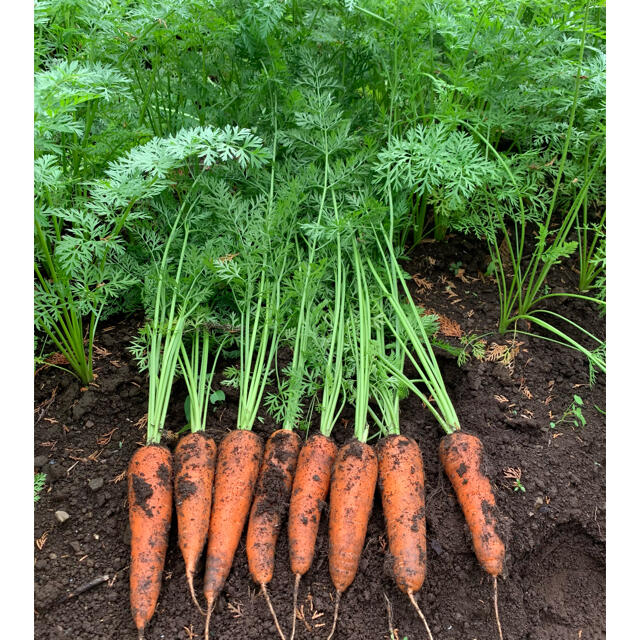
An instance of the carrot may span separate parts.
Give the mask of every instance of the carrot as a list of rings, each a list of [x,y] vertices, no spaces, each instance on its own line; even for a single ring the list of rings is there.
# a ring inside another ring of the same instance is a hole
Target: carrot
[[[425,486],[421,452],[416,441],[402,435],[390,435],[379,442],[377,449],[379,466],[379,484],[388,537],[389,549],[393,562],[393,574],[398,587],[403,593],[416,592],[422,587],[426,574],[426,547]]]
[[[482,441],[470,434],[456,431],[442,438],[439,449],[439,456],[444,469],[453,487],[469,528],[476,557],[485,571],[494,578],[494,606],[499,634],[502,639],[502,632],[497,609],[497,578],[504,570],[505,546],[498,532],[498,517],[495,498],[490,482],[484,470],[483,451]]]
[[[274,432],[267,441],[255,495],[249,518],[247,533],[247,555],[249,570],[255,582],[259,584],[267,601],[279,634],[285,639],[267,593],[266,586],[272,579],[275,561],[275,548],[281,524],[282,514],[289,500],[300,447],[300,437],[294,432],[287,429],[281,429]]]
[[[354,439],[341,447],[337,454],[333,469],[330,492],[329,531],[329,569],[332,581],[337,591],[337,598],[334,616],[334,625],[329,639],[333,635],[338,612],[338,606],[341,594],[348,588],[355,578],[366,535],[368,521],[372,508],[378,472],[378,464],[376,455],[372,447],[358,440]]]
[[[420,449],[416,441],[403,435],[395,434],[386,437],[379,442],[377,448],[379,467],[379,484],[391,557],[393,561],[393,575],[398,588],[407,595],[425,625],[429,637],[432,637],[428,624],[413,595],[422,587],[426,576],[426,533],[424,469]]]
[[[305,442],[300,451],[291,496],[288,529],[290,568],[296,576],[305,574],[310,568],[313,560],[322,507],[328,495],[332,468],[337,452],[337,446],[332,439],[318,433]]]
[[[307,573],[312,564],[322,508],[329,492],[331,472],[337,451],[337,446],[333,440],[321,433],[317,433],[304,443],[299,454],[291,495],[289,511],[288,534],[290,566],[295,578],[293,605],[294,610],[291,637],[295,637],[296,608],[297,596],[301,576]]]
[[[139,639],[144,638],[144,631],[155,610],[160,591],[162,575],[167,547],[172,511],[172,493],[171,486],[172,462],[171,453],[163,446],[152,444],[138,449],[131,458],[128,469],[128,494],[131,537],[130,596],[131,608]]]
[[[202,612],[194,591],[193,580],[197,564],[206,543],[210,517],[216,457],[216,446],[213,439],[198,430],[181,438],[174,452],[174,466],[175,470],[174,491],[178,530],[178,544],[185,562],[186,577],[192,598],[198,609]]]
[[[229,574],[233,561],[251,505],[254,489],[258,476],[263,447],[261,438],[249,430],[237,429],[225,435],[219,446],[215,477],[216,483],[210,520],[204,586],[204,592],[207,603],[207,613],[205,636],[209,638],[209,625],[213,604],[220,593]]]

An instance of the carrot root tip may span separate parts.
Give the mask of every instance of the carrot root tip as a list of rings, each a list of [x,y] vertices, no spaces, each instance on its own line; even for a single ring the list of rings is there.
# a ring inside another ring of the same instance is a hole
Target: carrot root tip
[[[339,607],[341,592],[337,590],[336,595],[336,603],[334,613],[333,623],[332,628],[327,640],[331,640],[335,632],[337,624]]]
[[[297,604],[297,597],[301,578],[301,574],[297,573],[295,577],[294,589],[293,596],[293,615],[291,635],[290,636],[290,640],[294,640],[295,636],[295,631],[297,614],[296,610]]]
[[[194,588],[193,580],[193,576],[191,573],[187,573],[186,576],[192,599],[197,608],[202,615],[206,615],[205,612],[200,605],[197,599]]]
[[[266,584],[261,582],[261,589],[266,601],[274,621],[277,630],[282,640],[286,640],[283,632],[279,624],[277,616],[275,611],[273,607],[267,591]]]
[[[427,621],[418,604],[414,596],[412,591],[410,589],[406,592],[412,604],[416,610],[426,629],[429,640],[433,640],[433,637],[429,627]]]
[[[494,585],[494,609],[497,626],[500,640],[503,640],[503,636],[501,626],[498,609],[498,598],[497,581],[497,577],[493,575]]]
[[[213,608],[214,600],[216,599],[212,599],[209,603],[208,601],[206,616],[205,627],[205,640],[209,640],[209,631],[211,616]]]

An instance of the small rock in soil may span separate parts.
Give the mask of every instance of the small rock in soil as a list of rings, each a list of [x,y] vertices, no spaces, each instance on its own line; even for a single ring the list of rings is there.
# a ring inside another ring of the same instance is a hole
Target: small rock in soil
[[[93,479],[89,479],[89,486],[92,491],[97,491],[103,487],[104,483],[104,479],[102,478],[97,478]]]
[[[77,553],[81,553],[82,550],[81,547],[80,543],[77,541],[72,541],[69,543],[72,549]]]
[[[40,570],[44,569],[47,565],[47,560],[45,559],[38,559],[35,563],[35,568]]]
[[[443,550],[441,545],[438,540],[433,539],[435,540],[431,540],[430,544],[432,548],[437,555],[441,555]]]
[[[39,455],[41,456],[36,456],[34,459],[34,467],[36,468],[40,468],[47,464],[48,458],[46,455]]]
[[[57,511],[56,511],[54,515],[59,523],[63,523],[67,521],[70,517],[70,516],[66,511],[61,510]]]
[[[74,420],[78,420],[91,410],[94,405],[95,407],[96,399],[96,395],[91,391],[86,391],[81,395],[80,399],[72,411],[73,416]]]
[[[95,424],[92,420],[88,420],[85,422],[85,426],[87,429],[91,429],[94,425]]]
[[[57,480],[61,479],[66,476],[66,470],[62,468],[62,466],[58,464],[52,464],[54,465],[49,465],[49,469],[47,471],[49,478],[53,480]]]

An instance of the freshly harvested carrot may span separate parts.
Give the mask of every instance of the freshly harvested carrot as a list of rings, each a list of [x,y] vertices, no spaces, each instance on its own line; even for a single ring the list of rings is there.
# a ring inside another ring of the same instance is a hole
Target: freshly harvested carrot
[[[497,578],[504,570],[505,546],[498,532],[498,526],[496,502],[490,482],[484,470],[484,452],[482,442],[475,436],[455,430],[441,439],[439,450],[439,456],[444,469],[453,487],[469,528],[476,557],[485,571],[494,578],[494,606],[499,634],[502,639],[502,632],[497,609]]]
[[[290,566],[295,578],[293,601],[293,614],[291,640],[295,637],[296,613],[297,596],[301,577],[310,569],[313,560],[322,507],[325,503],[329,490],[332,469],[338,448],[334,441],[322,433],[317,433],[304,443],[299,454],[291,495],[289,511],[288,534]]]
[[[300,451],[291,496],[289,512],[288,533],[290,566],[293,573],[297,576],[304,575],[310,568],[313,560],[322,507],[328,495],[332,468],[338,448],[332,439],[318,433],[305,442]]]
[[[300,447],[300,438],[296,433],[288,429],[281,429],[274,432],[267,441],[255,495],[248,522],[246,547],[249,570],[255,582],[259,584],[267,601],[279,633],[285,639],[267,593],[266,585],[272,580],[275,562],[275,549],[283,512],[289,500]]]
[[[473,435],[458,431],[443,437],[440,444],[439,453],[442,465],[453,487],[471,533],[474,550],[478,560],[487,573],[493,576],[497,576],[502,573],[505,554],[505,547],[497,531],[497,518],[495,497],[488,478],[483,470],[483,447],[481,441]]]
[[[160,445],[152,444],[138,449],[131,458],[128,469],[128,494],[131,537],[130,596],[132,614],[140,639],[144,638],[144,629],[154,613],[159,595],[171,521],[172,509],[172,457],[168,449]]]
[[[329,549],[328,558],[330,575],[337,592],[337,597],[332,634],[335,629],[340,596],[351,584],[355,578],[360,558],[365,541],[368,522],[372,508],[378,472],[378,464],[376,454],[370,445],[355,439],[339,448],[333,468],[330,493],[329,530]]]
[[[186,577],[192,598],[197,607],[202,611],[195,595],[193,581],[197,563],[202,553],[207,537],[210,518],[216,455],[216,446],[214,440],[200,431],[183,436],[174,450],[174,467],[175,471],[174,490],[178,530],[178,544],[185,562]]]
[[[204,592],[207,604],[207,613],[205,636],[209,637],[209,625],[213,604],[222,589],[230,571],[235,553],[249,512],[259,471],[263,448],[261,438],[249,430],[237,429],[227,434],[220,443],[215,475],[216,483],[210,520],[204,586]]]
[[[395,581],[399,589],[407,594],[426,628],[428,636],[432,637],[428,624],[413,594],[421,588],[426,576],[426,528],[425,505],[425,483],[422,456],[417,442],[409,437],[397,434],[392,434],[379,441],[377,448],[379,467],[379,482],[390,552],[393,563],[393,572]]]
[[[393,562],[393,574],[398,588],[405,593],[413,593],[421,588],[426,575],[426,542],[425,489],[424,473],[421,452],[416,441],[403,435],[390,435],[379,442],[377,449],[379,466],[379,474],[378,479],[386,525],[390,552]]]

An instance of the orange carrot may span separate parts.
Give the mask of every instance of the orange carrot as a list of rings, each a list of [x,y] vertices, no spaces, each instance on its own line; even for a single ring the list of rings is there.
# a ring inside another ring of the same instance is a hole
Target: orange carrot
[[[483,449],[481,441],[473,435],[456,431],[442,438],[439,449],[441,463],[453,487],[469,528],[476,557],[485,571],[494,578],[494,604],[499,634],[502,639],[502,633],[497,608],[497,578],[504,570],[505,546],[498,532],[498,517],[495,499],[490,482],[484,470]]]
[[[426,574],[426,545],[425,486],[422,458],[418,444],[414,440],[402,435],[390,435],[379,442],[377,449],[379,466],[379,484],[388,537],[389,549],[393,562],[393,573],[398,588],[405,593],[416,592],[422,587]]]
[[[213,604],[222,589],[230,571],[233,561],[251,505],[254,489],[258,476],[262,454],[262,442],[259,436],[248,430],[236,429],[225,436],[219,446],[215,477],[216,483],[210,520],[204,586],[204,592],[207,603],[207,618],[204,636],[209,637],[209,625]]]
[[[321,433],[317,433],[305,442],[300,451],[291,496],[289,511],[288,533],[290,566],[295,578],[293,601],[293,614],[291,639],[295,638],[296,612],[297,596],[301,577],[310,569],[313,560],[322,507],[325,503],[330,487],[331,472],[338,448],[334,441]]]
[[[365,540],[368,522],[372,507],[378,472],[378,464],[376,455],[372,447],[358,440],[353,440],[339,448],[333,469],[330,492],[329,529],[329,569],[332,581],[337,591],[337,597],[334,618],[334,625],[329,639],[335,630],[340,596],[354,581]]]
[[[197,607],[201,610],[194,591],[193,581],[196,565],[202,553],[207,537],[210,517],[216,457],[216,447],[214,439],[199,431],[183,436],[174,450],[174,466],[175,470],[174,491],[178,530],[178,545],[182,553],[185,563],[186,577],[192,598]]]
[[[318,433],[305,442],[300,452],[291,495],[288,530],[290,565],[294,575],[304,575],[310,568],[313,560],[322,507],[328,495],[332,468],[337,452],[337,446],[332,439]]]
[[[131,536],[130,595],[132,613],[140,640],[144,637],[144,631],[155,610],[160,591],[172,513],[172,460],[170,451],[161,445],[148,445],[138,449],[131,458],[128,470],[128,493]]]
[[[413,594],[421,588],[426,576],[426,533],[424,469],[420,449],[416,441],[403,435],[395,434],[386,437],[379,442],[377,448],[379,467],[379,483],[391,557],[393,561],[393,572],[396,584],[401,591],[407,594],[426,628],[428,636],[432,637],[428,624]]]
[[[300,437],[289,429],[281,429],[274,432],[267,441],[255,495],[248,522],[246,547],[249,570],[255,582],[260,585],[271,611],[277,629],[283,639],[283,634],[267,593],[266,586],[272,579],[275,561],[275,549],[283,512],[289,500],[300,447]]]

